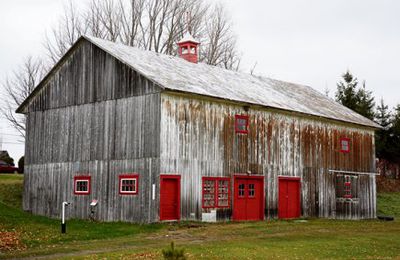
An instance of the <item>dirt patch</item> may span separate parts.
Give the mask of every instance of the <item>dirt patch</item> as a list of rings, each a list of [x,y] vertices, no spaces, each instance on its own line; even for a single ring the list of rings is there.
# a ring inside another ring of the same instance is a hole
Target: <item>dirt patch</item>
[[[0,231],[0,251],[4,252],[8,251],[22,250],[26,249],[26,247],[21,241],[20,237],[20,233],[15,231]]]

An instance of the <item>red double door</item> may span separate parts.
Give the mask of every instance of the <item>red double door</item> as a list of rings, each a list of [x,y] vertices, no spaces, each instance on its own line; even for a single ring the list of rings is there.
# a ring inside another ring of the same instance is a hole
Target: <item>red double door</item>
[[[300,178],[292,177],[279,177],[279,190],[278,217],[283,219],[296,218],[300,217],[301,213],[300,202]]]
[[[160,178],[160,220],[179,220],[180,218],[180,175],[162,175]]]
[[[255,221],[264,219],[264,185],[262,176],[235,176],[234,183],[234,195],[233,216],[233,220],[240,221]]]

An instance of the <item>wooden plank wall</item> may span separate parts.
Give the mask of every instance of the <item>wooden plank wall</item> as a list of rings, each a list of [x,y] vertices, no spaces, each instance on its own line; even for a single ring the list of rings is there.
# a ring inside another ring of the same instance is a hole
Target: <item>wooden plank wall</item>
[[[67,214],[68,218],[88,218],[90,211],[89,204],[94,199],[98,200],[98,207],[96,208],[95,219],[105,221],[127,221],[143,223],[158,221],[158,195],[155,200],[151,200],[151,183],[157,183],[158,178],[155,173],[159,172],[159,160],[154,158],[149,158],[145,159],[115,160],[105,161],[107,160],[96,161],[56,163],[29,165],[27,169],[27,174],[24,181],[27,188],[24,194],[24,209],[35,214],[43,215],[51,217],[60,217],[61,205],[62,201],[68,201],[72,203],[68,208]],[[134,173],[139,173],[139,180],[138,195],[119,195],[118,190],[118,174]],[[73,177],[80,175],[91,175],[91,191],[90,195],[73,195]]]
[[[42,88],[28,104],[24,110],[25,113],[30,112],[90,103],[107,100],[112,100],[126,97],[139,96],[160,92],[160,87],[148,80],[131,68],[127,66],[88,41],[82,41],[65,61],[51,76],[47,82],[44,82]]]
[[[320,120],[259,108],[250,108],[247,113],[243,106],[226,103],[221,101],[171,93],[163,93],[161,99],[162,104],[161,115],[161,173],[177,173],[182,175],[181,205],[182,219],[189,219],[192,212],[201,220],[201,176],[231,176],[236,173],[245,173],[250,171],[254,174],[265,175],[266,218],[277,218],[278,202],[277,180],[279,175],[298,176],[302,178],[302,216],[336,218],[337,207],[335,193],[335,175],[328,172],[329,169],[353,171],[374,172],[375,168],[374,143],[374,132],[369,129],[359,128],[349,124],[339,124],[326,120]],[[363,177],[358,195],[360,202],[360,218],[375,218],[375,177]],[[248,114],[250,119],[249,135],[235,134],[234,123],[236,114]],[[339,144],[340,137],[351,137],[351,153],[341,153]],[[339,217],[354,218],[354,216],[340,213]]]
[[[99,199],[96,216],[99,220],[116,221],[153,222],[158,220],[158,193],[155,200],[151,200],[151,184],[158,184],[159,175],[160,89],[154,84],[89,43],[83,43],[53,76],[34,101],[26,108],[27,112],[26,160],[24,202],[24,209],[35,213],[59,218],[61,202],[67,200],[72,202],[69,212],[69,217],[86,218],[89,213],[89,204],[92,199]],[[118,174],[135,173],[139,174],[139,194],[134,196],[122,196],[118,194]],[[73,179],[74,175],[90,175],[92,179],[92,193],[88,196],[73,195]]]

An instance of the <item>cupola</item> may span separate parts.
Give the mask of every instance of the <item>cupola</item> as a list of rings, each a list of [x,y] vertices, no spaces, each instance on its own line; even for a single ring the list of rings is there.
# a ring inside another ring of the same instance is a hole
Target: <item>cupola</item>
[[[195,39],[188,31],[181,40],[177,43],[178,45],[178,53],[180,57],[188,61],[193,63],[197,63],[198,61],[198,49],[200,42]]]

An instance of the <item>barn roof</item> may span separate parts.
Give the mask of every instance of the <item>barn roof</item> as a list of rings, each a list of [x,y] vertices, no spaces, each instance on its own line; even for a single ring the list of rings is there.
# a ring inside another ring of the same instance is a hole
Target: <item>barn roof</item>
[[[381,126],[345,107],[310,87],[303,85],[290,83],[282,81],[229,70],[201,63],[192,63],[178,57],[156,53],[93,37],[85,36],[82,37],[134,69],[163,88],[168,90],[191,93],[212,97],[258,105],[306,114],[376,128]],[[23,106],[25,101],[18,110]]]

